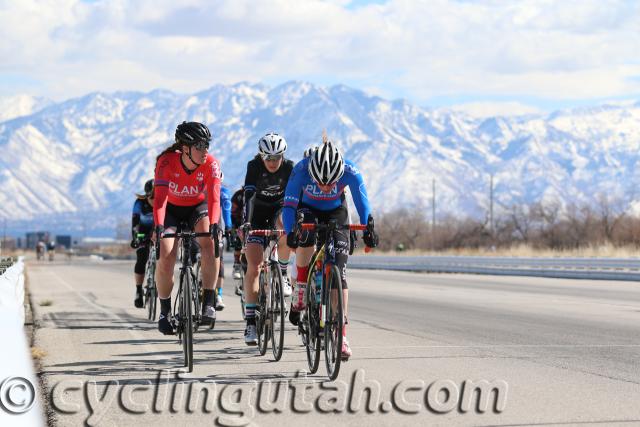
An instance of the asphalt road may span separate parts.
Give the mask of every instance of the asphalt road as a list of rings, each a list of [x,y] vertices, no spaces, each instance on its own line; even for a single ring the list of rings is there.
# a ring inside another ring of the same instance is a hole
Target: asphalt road
[[[637,283],[514,277],[421,274],[397,272],[350,270],[350,314],[349,337],[354,355],[342,368],[337,382],[327,383],[323,361],[317,374],[306,377],[306,355],[292,326],[287,330],[285,354],[280,362],[272,362],[270,350],[264,357],[244,344],[239,303],[228,277],[225,291],[226,309],[219,313],[215,331],[196,333],[195,364],[193,374],[178,373],[182,364],[182,349],[174,338],[161,335],[143,311],[133,307],[133,262],[29,262],[27,271],[37,322],[36,345],[48,352],[43,361],[43,374],[50,391],[46,398],[56,406],[56,425],[151,425],[156,426],[197,425],[252,425],[281,426],[289,422],[315,426],[356,425],[368,426],[409,425],[640,425],[640,287]],[[472,392],[484,379],[487,389]],[[49,299],[51,306],[39,305]]]

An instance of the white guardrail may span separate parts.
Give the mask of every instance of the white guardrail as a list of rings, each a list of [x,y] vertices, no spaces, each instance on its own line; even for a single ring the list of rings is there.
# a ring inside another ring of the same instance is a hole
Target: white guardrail
[[[3,339],[4,344],[0,357],[0,426],[44,426],[43,415],[38,395],[38,384],[34,372],[32,359],[24,330],[25,309],[24,304],[24,263],[22,257],[7,268],[5,263],[0,262],[0,319],[0,335]]]
[[[354,255],[349,257],[349,267],[356,269],[379,269],[424,272],[445,273],[458,273],[527,276],[584,279],[640,281],[640,258],[574,258],[532,257],[493,257],[471,256],[390,256],[368,255]]]

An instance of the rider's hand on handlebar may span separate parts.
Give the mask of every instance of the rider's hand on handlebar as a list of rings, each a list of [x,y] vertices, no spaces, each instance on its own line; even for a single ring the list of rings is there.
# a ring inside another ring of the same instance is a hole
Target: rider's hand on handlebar
[[[366,246],[370,248],[374,248],[378,246],[379,242],[378,236],[374,228],[374,221],[372,215],[368,215],[367,228],[363,233],[363,240]]]
[[[157,225],[155,228],[155,233],[156,237],[160,239],[163,235],[165,230],[163,225]]]
[[[287,234],[287,246],[292,249],[296,249],[298,247],[299,243],[298,234],[296,230],[292,230],[291,232]]]

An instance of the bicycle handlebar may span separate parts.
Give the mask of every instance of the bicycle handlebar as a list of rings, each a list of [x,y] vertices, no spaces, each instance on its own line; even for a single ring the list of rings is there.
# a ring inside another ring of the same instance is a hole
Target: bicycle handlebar
[[[167,238],[182,238],[189,237],[193,238],[204,237],[211,237],[211,233],[207,232],[180,231],[182,232],[170,233],[164,233],[160,238],[164,239]],[[217,232],[213,234],[214,246],[214,254],[217,259],[219,256],[219,237]]]
[[[202,237],[210,237],[211,235],[210,233],[206,232],[194,232],[186,231],[188,232],[180,231],[182,232],[170,233],[165,233],[160,237],[163,238],[183,238],[189,236],[193,238]]]
[[[286,234],[285,230],[277,229],[273,230],[263,229],[260,229],[256,230],[250,230],[248,234],[251,236],[263,236],[267,237],[270,236],[279,237],[285,234]]]
[[[339,225],[334,228],[337,230],[343,230],[362,231],[367,230],[367,225],[357,224],[348,224],[346,225]],[[329,225],[325,224],[305,223],[300,224],[302,230],[314,230],[318,229],[321,230],[325,229],[329,227]]]

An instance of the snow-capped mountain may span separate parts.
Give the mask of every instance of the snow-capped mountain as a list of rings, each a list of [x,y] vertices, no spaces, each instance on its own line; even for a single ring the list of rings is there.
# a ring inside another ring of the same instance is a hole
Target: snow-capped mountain
[[[25,95],[15,95],[17,96],[4,97],[0,97],[0,122],[23,116],[30,115],[44,108],[52,103],[50,100],[44,98]]]
[[[247,162],[256,154],[258,137],[271,130],[284,134],[289,144],[288,156],[298,161],[306,147],[320,142],[323,129],[362,170],[375,211],[407,206],[427,209],[431,202],[432,179],[436,180],[438,213],[484,217],[489,203],[489,176],[494,174],[496,208],[542,200],[592,202],[600,192],[626,199],[630,203],[638,198],[634,184],[640,181],[640,104],[606,105],[540,115],[479,119],[452,110],[420,108],[402,100],[388,101],[342,85],[325,88],[302,82],[289,82],[273,88],[258,84],[240,83],[230,86],[216,85],[204,91],[186,95],[160,90],[144,93],[137,92],[95,93],[58,103],[0,122],[0,146],[4,155],[0,158],[0,214],[14,224],[11,228],[38,227],[72,231],[82,229],[114,230],[116,222],[128,219],[135,193],[140,191],[145,180],[152,177],[156,155],[171,143],[175,126],[183,120],[203,121],[210,127],[214,136],[211,152],[222,161],[226,185],[235,190],[243,181]]]

